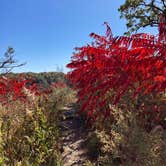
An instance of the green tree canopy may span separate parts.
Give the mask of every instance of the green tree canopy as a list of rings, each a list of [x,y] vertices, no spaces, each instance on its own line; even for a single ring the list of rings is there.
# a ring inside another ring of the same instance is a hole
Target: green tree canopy
[[[126,34],[130,34],[132,32],[136,31],[142,27],[146,27],[149,26],[153,27],[158,26],[159,22],[159,15],[164,15],[166,19],[166,0],[126,0],[125,3],[120,6],[119,10],[121,14],[121,18],[125,18],[127,21],[126,26],[127,24],[128,32],[126,32]]]

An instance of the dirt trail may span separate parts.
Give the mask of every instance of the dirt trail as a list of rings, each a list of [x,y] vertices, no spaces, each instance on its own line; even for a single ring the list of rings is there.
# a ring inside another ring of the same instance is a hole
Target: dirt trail
[[[64,116],[67,117],[61,122],[62,134],[62,146],[63,151],[62,154],[63,166],[84,166],[84,164],[87,159],[87,150],[84,143],[86,139],[87,135],[87,131],[86,130],[81,123],[81,121],[79,117],[76,113],[76,111],[72,108],[74,107],[67,107],[69,108],[65,108]]]

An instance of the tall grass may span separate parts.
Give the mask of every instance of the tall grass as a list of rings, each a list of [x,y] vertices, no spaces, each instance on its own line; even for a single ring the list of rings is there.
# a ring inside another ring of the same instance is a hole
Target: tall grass
[[[59,139],[60,135],[58,125],[58,121],[61,114],[61,108],[72,101],[74,94],[70,88],[66,87],[55,87],[53,92],[45,96],[40,96],[36,97],[29,93],[28,102],[24,105],[18,101],[13,102],[10,106],[6,107],[1,105],[0,108],[0,165],[5,166],[58,166],[62,165],[60,153],[59,148]]]

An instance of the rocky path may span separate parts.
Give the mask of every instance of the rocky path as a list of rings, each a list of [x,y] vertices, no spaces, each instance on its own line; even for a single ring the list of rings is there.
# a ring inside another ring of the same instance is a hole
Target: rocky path
[[[69,108],[65,108],[64,117],[65,117],[63,121],[61,121],[62,137],[62,154],[63,166],[84,166],[84,164],[87,159],[87,150],[84,143],[86,139],[87,135],[86,129],[83,126],[79,117],[76,113],[76,111],[72,108],[74,107],[67,107]]]

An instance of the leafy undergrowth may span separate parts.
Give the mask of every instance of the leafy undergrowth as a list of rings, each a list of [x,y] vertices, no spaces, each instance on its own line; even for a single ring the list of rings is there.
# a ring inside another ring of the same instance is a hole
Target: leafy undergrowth
[[[91,165],[112,166],[165,166],[166,162],[166,131],[159,125],[155,127],[149,132],[146,131],[138,125],[135,113],[127,112],[123,112],[122,110],[114,109],[114,113],[113,111],[115,121],[111,126],[108,120],[105,125],[101,124],[96,124],[96,128],[93,132],[89,134],[88,141],[89,153],[91,157]],[[92,158],[95,156],[97,158]]]
[[[1,98],[4,102],[0,106],[0,165],[5,166],[46,166],[58,166],[62,165],[60,150],[59,140],[60,134],[58,123],[59,119],[61,115],[61,109],[73,100],[74,94],[72,90],[62,83],[52,84],[49,89],[44,89],[41,87],[25,80],[12,79],[8,80],[8,78],[1,78]],[[5,84],[6,81],[11,84]]]

